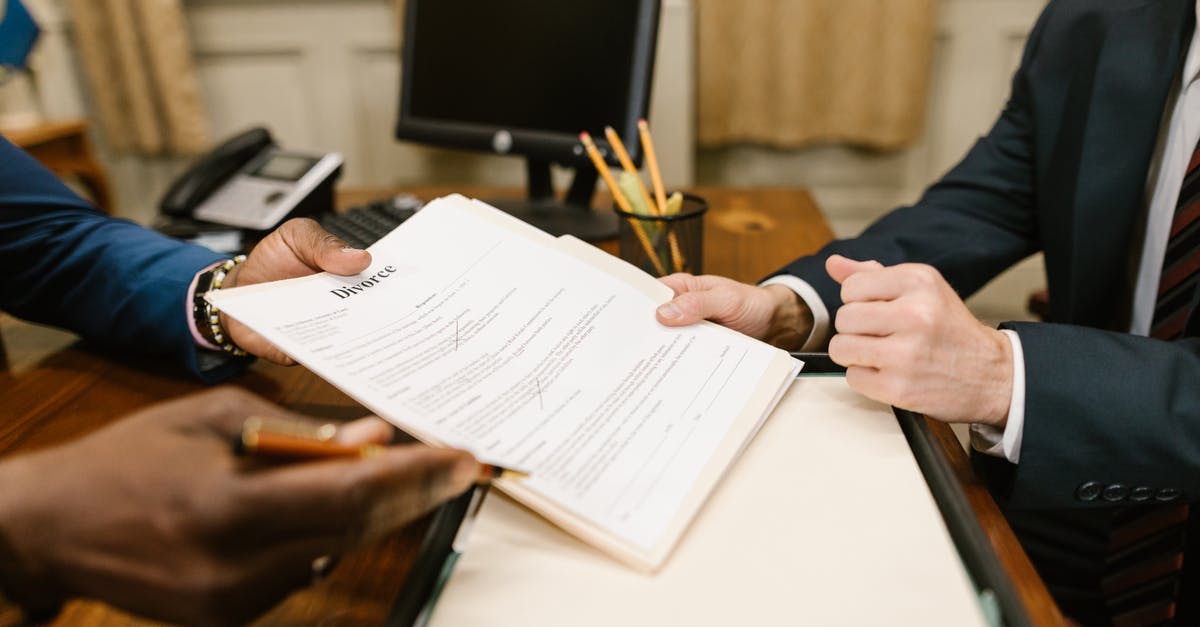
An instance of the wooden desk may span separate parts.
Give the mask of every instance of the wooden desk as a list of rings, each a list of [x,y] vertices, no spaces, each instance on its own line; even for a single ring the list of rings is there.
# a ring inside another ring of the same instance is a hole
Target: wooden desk
[[[43,165],[61,178],[78,180],[88,191],[97,207],[107,213],[113,214],[112,198],[107,176],[103,167],[96,158],[87,135],[87,124],[84,120],[71,119],[42,122],[29,127],[11,128],[0,128],[0,133],[14,144],[28,152]]]
[[[71,335],[0,316],[0,335],[3,339],[0,367],[0,454],[46,446],[77,436],[149,404],[200,389],[202,385],[166,372],[152,363],[100,356],[75,343]],[[705,266],[710,272],[753,282],[799,255],[812,252],[833,237],[827,223],[807,193],[797,189],[752,189],[700,188],[693,190],[711,203],[705,230]],[[421,520],[384,542],[347,555],[327,581],[290,597],[259,621],[264,625],[319,623],[323,625],[381,624],[400,590],[426,523]],[[931,422],[941,446],[1007,572],[1016,581],[1026,607],[1038,625],[1063,625],[1056,607],[982,484],[974,477],[964,453],[948,427]],[[285,368],[258,361],[248,374],[232,382],[292,409],[327,419],[348,419],[365,413],[355,402],[302,368]],[[64,625],[132,625],[144,623],[95,602],[77,601],[68,605],[56,623]],[[496,189],[462,187],[410,190],[427,199],[454,191],[483,198],[496,196]],[[387,194],[371,190],[342,194],[343,205],[357,204]]]

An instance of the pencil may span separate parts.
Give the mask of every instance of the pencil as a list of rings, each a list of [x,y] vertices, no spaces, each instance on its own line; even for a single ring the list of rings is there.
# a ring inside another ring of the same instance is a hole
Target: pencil
[[[666,215],[666,197],[656,154],[647,121],[641,118],[638,122],[639,137],[641,141],[652,183],[654,188],[654,192],[660,215]],[[669,236],[672,257],[678,271],[682,271],[684,266],[683,258],[673,231]]]
[[[342,444],[325,437],[301,435],[261,429],[261,419],[253,417],[246,420],[242,431],[234,440],[234,451],[240,456],[253,456],[283,460],[311,460],[337,458],[366,458],[382,453],[387,447],[377,444],[355,445]],[[528,478],[530,474],[492,464],[480,464],[480,472],[476,484],[487,485],[496,480],[520,480]]]
[[[638,171],[625,148],[623,142],[617,133],[611,126],[606,126],[605,131],[606,137],[613,149],[615,155],[624,170],[637,178],[638,186],[640,190],[647,208],[653,215],[662,215],[662,212],[652,199]]]
[[[645,205],[651,213],[656,216],[665,215],[665,203],[661,208],[651,199],[643,180],[624,146],[622,139],[612,127],[608,125],[605,129],[606,136],[624,170],[635,177],[644,200]],[[669,243],[673,266],[673,271],[682,271],[685,263],[682,256],[676,235],[671,229],[670,221],[663,221],[662,226],[666,231]]]
[[[646,119],[640,119],[638,123],[638,130],[654,189],[655,198],[660,214],[666,213],[666,198],[656,154]]]
[[[604,161],[589,134],[585,131],[580,134],[580,138],[590,159],[610,190],[620,209],[629,215],[634,213],[628,201],[617,185],[607,165]],[[666,275],[666,273],[640,223],[635,218],[629,217],[629,222],[646,253],[660,276]]]

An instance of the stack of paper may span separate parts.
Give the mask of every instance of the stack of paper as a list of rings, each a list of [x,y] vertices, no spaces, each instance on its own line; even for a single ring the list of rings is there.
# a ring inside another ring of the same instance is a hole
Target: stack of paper
[[[486,498],[464,552],[432,613],[431,627],[527,627],[532,626],[613,627],[843,626],[986,627],[988,622],[940,513],[891,408],[862,397],[847,386],[843,377],[800,377],[742,457],[716,489],[664,567],[653,577],[629,570],[553,527],[500,494]]]
[[[802,365],[783,351],[707,322],[676,330],[655,322],[654,309],[673,295],[667,287],[630,265],[571,237],[554,238],[482,203],[456,195],[436,200],[372,247],[373,265],[358,277],[340,277],[326,274],[212,293],[212,303],[381,416],[425,443],[468,449],[480,459],[530,473],[528,480],[498,482],[503,491],[574,535],[642,571],[659,568],[711,491],[761,426]]]

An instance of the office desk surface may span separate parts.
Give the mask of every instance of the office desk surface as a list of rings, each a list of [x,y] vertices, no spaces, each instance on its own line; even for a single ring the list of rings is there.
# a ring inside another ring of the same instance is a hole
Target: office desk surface
[[[154,402],[201,389],[201,385],[182,376],[163,371],[161,364],[97,354],[62,332],[0,316],[0,455],[39,448],[71,439]],[[833,237],[829,227],[808,194],[801,189],[755,189],[699,188],[693,191],[709,200],[711,210],[706,217],[705,270],[751,282],[798,256],[813,251]],[[292,624],[353,625],[382,623],[402,586],[426,523],[419,521],[381,543],[348,554],[325,582],[295,594],[259,620],[262,625]],[[1053,603],[982,484],[973,475],[962,450],[949,429],[934,424],[939,441],[999,557],[1000,563],[1016,582],[1028,611],[1039,625],[1063,624]],[[233,383],[297,411],[332,420],[353,418],[365,413],[355,402],[302,368],[284,368],[261,362]],[[56,625],[128,625],[144,623],[93,601],[74,601],[65,608]],[[427,199],[455,191],[480,198],[503,196],[503,190],[465,186],[405,190]],[[347,206],[378,198],[397,190],[365,190],[341,194],[341,204]],[[10,622],[15,612],[0,612],[0,624]]]
[[[907,625],[926,627],[987,627],[983,613],[935,502],[891,408],[851,391],[842,376],[800,376],[709,498],[663,568],[652,577],[630,569],[558,529],[500,493],[489,494],[431,620],[432,627],[522,627],[528,625],[571,625],[579,627],[686,625],[692,627],[746,625],[762,627],[800,625],[840,626]]]

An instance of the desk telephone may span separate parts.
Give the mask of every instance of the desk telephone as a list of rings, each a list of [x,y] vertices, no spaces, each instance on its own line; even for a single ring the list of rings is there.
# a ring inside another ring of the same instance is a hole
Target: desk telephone
[[[185,237],[212,230],[213,225],[224,225],[252,231],[268,231],[289,217],[315,215],[333,211],[333,184],[340,175],[343,161],[338,153],[315,155],[280,149],[265,128],[257,127],[229,139],[193,164],[169,189],[160,203],[160,209],[168,220],[159,230],[175,236]]]

